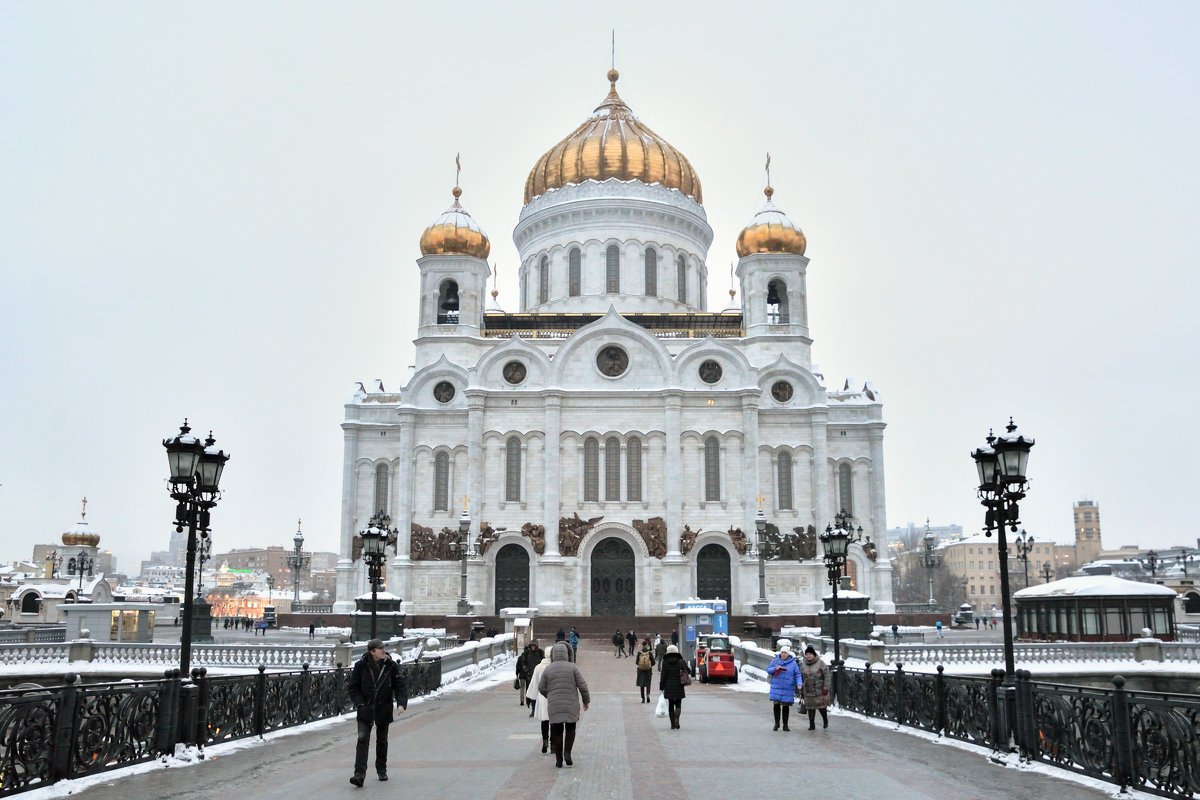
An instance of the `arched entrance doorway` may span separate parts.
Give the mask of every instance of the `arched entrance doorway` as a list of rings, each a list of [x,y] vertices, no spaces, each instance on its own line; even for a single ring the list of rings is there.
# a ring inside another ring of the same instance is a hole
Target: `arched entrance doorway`
[[[635,612],[635,588],[634,553],[629,544],[618,538],[608,538],[598,544],[591,554],[591,616],[632,616]]]
[[[732,603],[730,558],[727,550],[719,544],[711,543],[702,547],[697,556],[697,577],[696,581],[698,597],[702,599],[722,599]]]
[[[529,555],[524,548],[516,544],[507,544],[501,548],[497,554],[495,568],[495,613],[499,614],[501,608],[512,607],[529,607]]]

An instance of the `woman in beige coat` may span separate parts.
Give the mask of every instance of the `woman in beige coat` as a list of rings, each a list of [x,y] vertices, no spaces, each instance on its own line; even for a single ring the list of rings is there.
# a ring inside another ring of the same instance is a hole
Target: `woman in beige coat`
[[[544,659],[537,664],[532,673],[526,695],[527,701],[533,708],[533,715],[539,720],[542,739],[542,753],[548,752],[550,724],[547,709],[547,702],[545,697],[537,690],[543,674],[550,663],[548,659]]]

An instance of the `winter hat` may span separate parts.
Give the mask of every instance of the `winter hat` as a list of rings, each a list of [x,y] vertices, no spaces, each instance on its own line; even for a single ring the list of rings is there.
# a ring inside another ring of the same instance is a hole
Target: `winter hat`
[[[670,653],[679,654],[678,646],[672,644],[668,646],[666,651],[669,655]]]
[[[382,640],[376,638],[371,640],[367,644],[367,649],[370,650],[378,648],[379,649],[383,649],[384,647]]]
[[[810,653],[814,655],[815,657],[816,653],[814,646],[810,645],[805,648],[805,654],[809,654]]]
[[[790,655],[791,651],[787,645],[782,645],[779,651],[780,655],[786,654]]]

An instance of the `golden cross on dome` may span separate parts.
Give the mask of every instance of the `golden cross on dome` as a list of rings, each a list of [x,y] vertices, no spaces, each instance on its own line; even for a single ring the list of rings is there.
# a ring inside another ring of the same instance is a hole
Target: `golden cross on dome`
[[[82,500],[82,506],[81,519],[86,517],[86,506],[88,502],[86,496]]]
[[[301,528],[301,519],[298,518],[297,524],[298,528],[298,532]]]
[[[762,511],[763,504],[765,497],[760,493],[756,498],[758,505],[759,510]]]
[[[769,187],[771,183],[770,176],[770,166],[771,158],[769,152],[766,155],[766,165],[765,163],[766,179],[767,184]]]
[[[460,186],[461,171],[461,167],[460,154],[456,152],[456,157],[455,161],[456,165],[456,175],[455,186]]]
[[[468,498],[465,494],[462,498],[463,508],[464,514],[467,510],[468,504]]]
[[[615,27],[612,31],[611,56],[610,68],[615,70]]]

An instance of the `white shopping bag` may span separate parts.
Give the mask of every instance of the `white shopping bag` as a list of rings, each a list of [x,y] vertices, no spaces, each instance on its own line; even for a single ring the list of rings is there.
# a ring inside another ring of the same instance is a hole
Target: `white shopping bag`
[[[663,718],[667,717],[668,711],[668,704],[665,695],[660,694],[660,698],[655,709],[655,716],[659,718]]]

